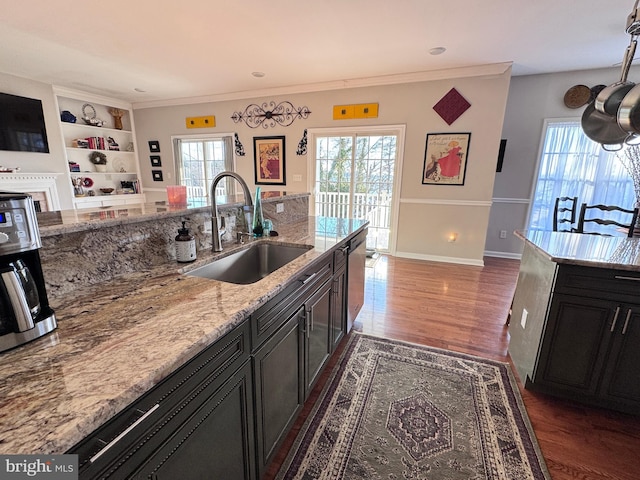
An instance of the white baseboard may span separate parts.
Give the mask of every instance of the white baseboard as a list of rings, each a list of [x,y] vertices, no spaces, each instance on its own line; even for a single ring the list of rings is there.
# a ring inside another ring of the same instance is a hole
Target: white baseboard
[[[520,253],[505,252],[491,251],[485,251],[484,254],[485,256],[492,257],[502,258],[513,259],[521,260],[522,254]]]
[[[482,259],[478,260],[469,258],[457,257],[451,257],[419,254],[407,252],[396,252],[395,256],[403,258],[438,262],[445,263],[450,263],[466,265],[477,266],[484,267],[484,263]]]

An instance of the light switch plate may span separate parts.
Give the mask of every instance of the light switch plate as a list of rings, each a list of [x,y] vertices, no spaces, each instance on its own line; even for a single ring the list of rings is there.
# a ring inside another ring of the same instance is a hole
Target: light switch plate
[[[526,328],[526,323],[528,315],[528,311],[525,309],[523,309],[521,320],[521,322],[520,322],[523,329]]]
[[[293,181],[300,182],[302,181],[302,175],[298,174],[294,174],[293,177]]]

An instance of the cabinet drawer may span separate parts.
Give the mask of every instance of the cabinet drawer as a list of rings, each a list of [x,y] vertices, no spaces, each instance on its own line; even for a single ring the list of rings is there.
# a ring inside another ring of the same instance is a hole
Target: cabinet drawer
[[[224,336],[176,371],[82,441],[67,452],[79,455],[80,478],[92,478],[100,472],[117,469],[117,459],[145,447],[147,443],[158,442],[157,435],[168,419],[182,409],[186,398],[193,397],[197,391],[203,388],[215,389],[222,385],[249,357],[249,322],[245,322]],[[91,459],[121,435],[121,439],[92,462]],[[131,431],[124,433],[135,424]]]
[[[555,289],[556,293],[584,296],[620,301],[640,302],[640,272],[609,269],[604,269],[567,265],[559,265]]]
[[[252,350],[254,351],[268,338],[279,329],[282,324],[295,312],[310,294],[314,292],[316,287],[332,277],[332,256],[317,264],[313,265],[297,276],[281,292],[271,299],[252,314],[251,318]]]

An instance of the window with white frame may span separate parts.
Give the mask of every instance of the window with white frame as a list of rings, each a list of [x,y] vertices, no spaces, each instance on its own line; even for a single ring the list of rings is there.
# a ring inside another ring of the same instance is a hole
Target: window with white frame
[[[211,183],[216,175],[221,171],[234,171],[233,148],[233,140],[230,135],[210,136],[179,136],[173,138],[176,158],[177,184],[187,186],[188,203],[192,206],[203,206],[211,203],[210,194]],[[235,195],[235,187],[232,182],[220,181],[216,189],[215,196]]]
[[[612,152],[606,151],[597,143],[589,139],[584,133],[579,120],[547,120],[545,126],[537,178],[529,218],[528,229],[533,230],[552,230],[553,214],[555,199],[561,196],[578,197],[578,210],[581,203],[594,204],[616,205],[629,209],[635,207],[636,199],[632,178],[619,158],[624,156],[624,151]]]

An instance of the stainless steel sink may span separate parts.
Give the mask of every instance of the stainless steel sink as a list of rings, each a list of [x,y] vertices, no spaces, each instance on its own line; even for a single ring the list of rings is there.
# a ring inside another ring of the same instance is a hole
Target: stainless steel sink
[[[250,284],[256,282],[300,256],[313,247],[304,245],[293,246],[274,243],[257,243],[247,248],[185,273],[187,275],[194,276],[238,284]]]

